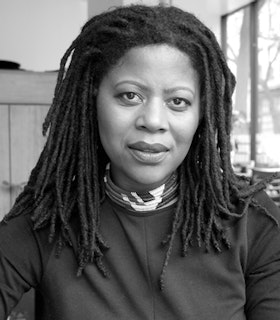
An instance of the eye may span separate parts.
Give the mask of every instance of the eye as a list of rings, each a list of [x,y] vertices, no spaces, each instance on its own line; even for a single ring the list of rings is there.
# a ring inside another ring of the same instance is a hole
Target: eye
[[[181,98],[175,97],[177,98],[170,99],[167,103],[168,106],[174,109],[183,110],[187,108],[191,105],[191,103],[188,99],[182,98]]]
[[[139,94],[138,94],[134,92],[124,92],[120,94],[119,93],[118,97],[121,101],[122,102],[126,104],[135,105],[141,103],[142,103],[142,99]]]

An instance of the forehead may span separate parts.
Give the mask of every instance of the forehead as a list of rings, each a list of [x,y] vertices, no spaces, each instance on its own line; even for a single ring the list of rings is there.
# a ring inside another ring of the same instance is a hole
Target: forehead
[[[198,76],[196,71],[193,67],[190,59],[188,55],[176,48],[165,44],[158,45],[149,45],[141,47],[136,47],[131,49],[111,68],[107,74],[107,77],[116,78],[130,76],[138,77],[142,79],[147,79],[153,76],[154,80],[161,82],[164,80],[171,83],[178,80],[192,81],[198,83]],[[165,79],[160,78],[164,75]]]

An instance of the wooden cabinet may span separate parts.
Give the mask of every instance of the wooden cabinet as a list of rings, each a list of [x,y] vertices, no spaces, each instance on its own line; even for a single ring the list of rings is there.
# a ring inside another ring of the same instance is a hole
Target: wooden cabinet
[[[13,204],[17,196],[28,179],[31,170],[36,163],[45,142],[45,137],[42,136],[42,123],[48,110],[52,100],[56,78],[56,73],[40,73],[20,71],[0,70],[0,220],[7,213]],[[34,320],[34,291],[32,290],[24,296],[22,300],[16,308],[13,313],[15,319],[30,320]]]
[[[1,145],[0,149],[1,157],[0,172],[1,184],[0,199],[1,221],[5,213],[8,212],[16,197],[22,189],[28,178],[30,171],[34,166],[45,142],[45,138],[41,135],[41,124],[48,110],[49,106],[45,105],[38,106],[32,105],[0,105],[0,113],[1,121],[0,125],[1,139]]]

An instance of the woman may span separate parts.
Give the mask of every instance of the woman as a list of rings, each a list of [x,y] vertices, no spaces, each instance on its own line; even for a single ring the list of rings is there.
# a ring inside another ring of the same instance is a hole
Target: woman
[[[24,291],[34,286],[41,297],[40,320],[51,319],[212,319],[280,319],[280,254],[279,211],[262,191],[264,184],[250,186],[246,180],[235,175],[230,162],[231,98],[235,82],[213,33],[192,15],[174,7],[150,7],[136,5],[128,7],[121,7],[92,18],[68,50],[62,60],[53,103],[43,125],[44,133],[48,133],[47,143],[25,189],[1,225],[1,318],[7,315]]]

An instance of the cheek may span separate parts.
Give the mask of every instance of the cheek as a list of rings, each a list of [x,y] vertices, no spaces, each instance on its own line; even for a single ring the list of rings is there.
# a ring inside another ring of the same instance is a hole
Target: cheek
[[[198,127],[198,121],[194,121],[194,122],[187,124],[188,122],[185,123],[184,126],[177,126],[177,130],[176,131],[173,135],[176,143],[177,151],[181,158],[185,158],[189,151],[193,138]]]
[[[105,106],[107,105],[102,103],[98,103],[97,108],[97,112],[98,128],[101,141],[104,148],[106,149],[106,145],[111,139],[111,137],[115,134],[111,131],[114,127],[112,123],[112,118],[109,113],[109,108]]]
[[[110,131],[111,126],[110,121],[106,115],[106,112],[103,110],[98,110],[98,117],[97,115],[98,123],[99,134],[101,138],[101,139],[105,136],[109,134],[111,130]]]
[[[186,121],[175,127],[177,129],[176,130],[174,134],[176,135],[176,139],[177,143],[181,144],[188,145],[190,144],[193,138],[198,127],[199,119],[197,118],[195,118],[191,120],[193,121]]]
[[[119,149],[123,144],[124,137],[127,131],[123,119],[119,113],[115,111],[116,109],[112,106],[108,104],[102,104],[104,103],[98,105],[97,111],[97,115],[99,134],[102,144],[106,152],[110,153],[114,150]]]
[[[114,109],[112,108],[112,104],[110,100],[105,94],[101,94],[97,99],[97,116],[99,131],[100,135],[104,135],[112,133],[111,132],[112,128],[114,128],[114,124],[115,118],[113,114],[112,113]]]

